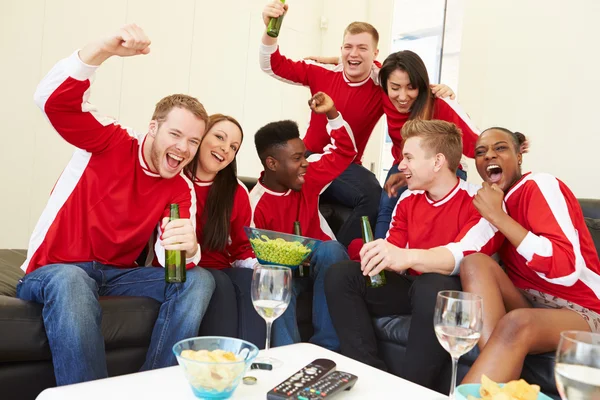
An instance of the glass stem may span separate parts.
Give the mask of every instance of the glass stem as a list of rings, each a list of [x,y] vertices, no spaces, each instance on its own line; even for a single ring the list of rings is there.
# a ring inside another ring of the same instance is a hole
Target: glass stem
[[[267,351],[270,349],[271,333],[271,329],[273,321],[266,321],[266,340],[265,351]]]
[[[454,394],[456,386],[457,374],[457,369],[459,357],[457,357],[451,356],[452,360],[452,375],[450,387],[449,396],[448,396],[450,400],[454,400],[455,398],[455,394]]]

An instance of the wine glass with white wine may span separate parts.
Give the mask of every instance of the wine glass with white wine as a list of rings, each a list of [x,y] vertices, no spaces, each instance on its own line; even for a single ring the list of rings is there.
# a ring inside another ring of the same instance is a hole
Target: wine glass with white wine
[[[456,385],[458,360],[463,355],[471,350],[477,343],[480,337],[483,319],[482,314],[482,298],[477,295],[465,292],[455,291],[440,291],[437,296],[434,318],[434,327],[436,335],[443,348],[450,353],[452,360],[452,378],[449,395],[449,399],[454,399],[454,393]]]
[[[600,334],[581,331],[563,331],[560,340],[556,353],[555,376],[558,391],[563,400],[600,400]]]
[[[256,264],[253,274],[251,288],[251,296],[254,307],[258,313],[266,322],[266,343],[264,353],[268,353],[270,348],[271,330],[273,321],[283,314],[287,308],[292,294],[292,274],[290,268],[281,266]],[[283,362],[265,355],[254,359],[258,363],[266,363],[272,365],[273,368],[279,368]]]

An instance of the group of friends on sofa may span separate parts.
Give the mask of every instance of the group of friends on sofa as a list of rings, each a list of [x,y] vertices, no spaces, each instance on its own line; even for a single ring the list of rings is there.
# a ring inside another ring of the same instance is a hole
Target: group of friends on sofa
[[[369,23],[352,22],[344,32],[340,58],[292,61],[280,53],[276,38],[263,34],[259,52],[261,70],[277,79],[309,87],[311,120],[302,140],[297,123],[287,120],[268,123],[254,134],[255,147],[264,169],[250,194],[236,176],[236,156],[243,143],[243,128],[234,117],[208,113],[196,98],[178,93],[158,101],[146,133],[140,134],[99,113],[89,102],[91,79],[99,65],[110,58],[149,54],[151,41],[140,27],[130,23],[111,35],[91,43],[56,64],[39,85],[34,98],[54,129],[77,149],[56,184],[30,239],[24,277],[17,286],[17,297],[43,304],[43,317],[58,386],[107,377],[99,296],[146,296],[162,303],[142,370],[171,366],[176,363],[171,347],[179,340],[195,336],[212,297],[218,298],[218,320],[238,319],[237,330],[228,333],[263,346],[264,324],[252,305],[249,294],[255,257],[243,227],[251,226],[293,234],[294,222],[299,221],[304,235],[324,241],[310,259],[310,276],[313,282],[313,334],[311,342],[381,369],[388,368],[380,357],[371,318],[375,316],[412,314],[402,377],[431,388],[443,365],[451,360],[436,338],[432,322],[437,293],[442,290],[463,290],[483,297],[484,319],[479,347],[481,352],[463,382],[478,382],[483,373],[500,382],[519,378],[525,355],[555,350],[562,330],[600,331],[600,262],[576,198],[564,183],[548,173],[522,173],[521,164],[529,145],[524,135],[496,126],[480,133],[454,99],[454,93],[445,85],[431,85],[421,57],[408,50],[390,54],[381,65],[377,60],[378,31]],[[359,163],[375,125],[385,113],[395,159],[382,190],[374,175]],[[296,287],[288,309],[273,325],[274,346],[300,342],[295,312],[295,298],[302,288]],[[186,251],[187,281],[168,285],[164,278],[165,249]],[[318,211],[321,197],[348,206],[353,212],[335,235]],[[474,158],[483,186],[467,183],[462,156]],[[289,6],[273,0],[263,8],[264,24],[288,11]],[[361,239],[360,217],[367,216],[373,224],[376,240],[365,244]],[[378,288],[367,287],[365,278],[385,271],[387,284]],[[149,241],[153,243],[146,267],[135,263]],[[181,219],[169,221],[169,204],[178,203]],[[501,265],[491,256],[498,253]]]

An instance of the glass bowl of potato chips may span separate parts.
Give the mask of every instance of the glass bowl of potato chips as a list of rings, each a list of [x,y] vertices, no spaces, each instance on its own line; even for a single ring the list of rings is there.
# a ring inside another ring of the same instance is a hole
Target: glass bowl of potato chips
[[[322,242],[319,240],[301,236],[262,229],[243,227],[246,233],[259,263],[263,265],[276,265],[294,268],[303,263],[318,247]]]
[[[183,370],[195,396],[201,399],[226,399],[231,397],[251,363],[256,357],[259,350],[254,344],[240,339],[214,336],[206,336],[187,339],[180,341],[174,345],[173,350],[179,364]]]
[[[542,393],[541,394],[539,385],[530,385],[523,379],[511,381],[505,384],[500,384],[493,381],[486,376],[482,375],[482,384],[467,384],[459,385],[456,389],[455,396],[456,400],[547,400],[553,400]]]

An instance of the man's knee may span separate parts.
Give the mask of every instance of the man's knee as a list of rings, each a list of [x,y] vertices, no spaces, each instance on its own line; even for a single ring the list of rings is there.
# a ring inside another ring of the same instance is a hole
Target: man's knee
[[[342,244],[335,240],[330,240],[321,243],[313,256],[316,270],[318,274],[324,273],[332,265],[349,259],[349,257],[346,248]]]
[[[413,306],[413,313],[417,309],[426,311],[429,314],[433,315],[435,303],[439,292],[445,290],[461,290],[460,279],[456,276],[450,276],[434,273],[427,273],[421,275],[416,278],[411,286],[410,292],[411,298],[411,302]]]
[[[65,264],[57,264],[43,267],[41,268],[51,268],[51,273],[47,274],[43,282],[44,287],[46,292],[55,291],[59,291],[66,295],[71,294],[75,296],[80,296],[83,291],[89,290],[94,292],[97,298],[97,284],[83,269],[75,265]]]
[[[362,273],[360,267],[360,263],[352,261],[343,261],[330,266],[326,272],[325,277],[325,286],[326,292],[336,292],[352,286],[356,279],[362,277]]]
[[[205,269],[200,267],[195,267],[186,271],[186,281],[184,286],[184,290],[189,291],[196,292],[200,295],[206,295],[211,296],[214,291],[216,287],[216,283],[212,273]]]

